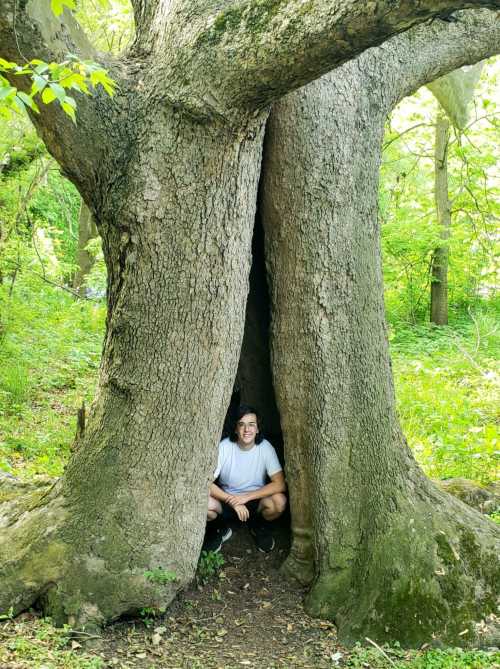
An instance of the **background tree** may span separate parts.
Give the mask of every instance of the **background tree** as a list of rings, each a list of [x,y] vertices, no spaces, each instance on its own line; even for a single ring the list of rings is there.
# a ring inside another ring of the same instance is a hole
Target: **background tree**
[[[135,3],[137,35],[130,58],[108,65],[121,90],[116,107],[102,97],[82,99],[76,128],[55,109],[43,108],[34,120],[46,142],[93,212],[103,243],[108,272],[108,318],[98,392],[94,408],[62,480],[49,491],[27,501],[32,513],[21,515],[27,502],[12,498],[5,513],[6,527],[0,546],[3,588],[0,602],[21,609],[40,597],[55,619],[96,624],[153,602],[164,605],[191,576],[200,546],[205,513],[207,484],[213,467],[215,448],[236,370],[242,333],[263,131],[268,103],[398,31],[437,12],[454,9],[458,4],[420,5],[417,18],[412,4],[401,3],[388,14],[382,2],[374,15],[371,7],[345,2],[333,18],[330,7],[319,2],[305,8],[292,2],[278,7],[252,3],[219,11],[201,3],[196,14],[182,2],[164,5]],[[48,61],[61,45],[92,52],[72,22],[44,21],[42,32],[29,4],[18,14],[17,41],[24,52],[37,51]],[[0,19],[0,35],[8,58],[17,52],[9,17],[13,12],[5,11]],[[176,574],[176,582],[150,583],[143,572],[158,565]]]
[[[402,102],[392,114],[387,127],[382,166],[380,202],[387,307],[396,321],[423,322],[430,312],[430,275],[433,251],[439,243],[439,226],[436,222],[434,191],[434,162],[436,101],[423,88],[417,95]],[[480,309],[483,300],[491,295],[491,287],[495,284],[497,241],[495,237],[500,211],[500,204],[495,152],[490,149],[498,143],[499,129],[494,99],[497,82],[497,61],[485,65],[484,76],[477,85],[474,102],[467,112],[471,116],[464,129],[453,132],[448,144],[448,187],[452,208],[454,234],[448,243],[451,251],[449,270],[449,310],[455,317],[472,309]],[[462,100],[466,97],[461,83],[456,91]],[[456,81],[458,74],[453,72],[452,82]],[[451,99],[452,106],[456,98],[454,93]]]
[[[442,107],[447,112],[438,112],[436,119],[435,150],[435,184],[434,189],[437,219],[441,229],[440,234],[442,242],[433,253],[431,268],[432,274],[430,320],[437,325],[444,325],[448,323],[448,264],[449,248],[448,241],[451,234],[451,206],[448,189],[448,148],[450,133],[450,117],[457,129],[463,129],[468,121],[469,115],[467,109],[473,96],[475,86],[480,76],[482,63],[468,70],[459,70],[430,84],[430,90],[434,92]]]
[[[78,248],[76,260],[77,262],[77,269],[73,281],[73,288],[79,291],[80,295],[85,296],[86,280],[95,262],[95,256],[88,248],[89,242],[97,237],[97,229],[92,217],[91,213],[87,206],[82,202],[80,209],[78,225]]]

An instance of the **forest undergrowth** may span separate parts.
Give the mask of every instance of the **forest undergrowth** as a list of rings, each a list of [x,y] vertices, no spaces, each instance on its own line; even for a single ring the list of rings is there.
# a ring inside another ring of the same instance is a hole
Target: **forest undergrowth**
[[[81,300],[28,274],[19,274],[16,280],[3,282],[0,291],[0,470],[27,479],[37,475],[59,476],[62,472],[76,428],[76,413],[82,403],[91,404],[97,378],[105,315],[104,300]],[[408,442],[427,475],[439,479],[463,477],[484,485],[498,479],[500,456],[498,422],[500,338],[498,312],[491,300],[487,307],[471,315],[458,315],[445,327],[389,321],[390,342],[399,414]]]

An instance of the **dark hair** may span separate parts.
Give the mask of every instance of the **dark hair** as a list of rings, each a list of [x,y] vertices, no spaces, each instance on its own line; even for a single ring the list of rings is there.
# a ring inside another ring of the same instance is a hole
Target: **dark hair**
[[[260,427],[260,421],[259,416],[257,412],[254,407],[245,404],[241,404],[236,411],[234,416],[234,420],[232,429],[229,435],[229,439],[234,442],[237,442],[236,427],[237,422],[244,416],[248,414],[255,414],[257,418],[257,423],[259,431],[256,433],[255,443],[259,444],[263,441],[264,437],[261,432]]]

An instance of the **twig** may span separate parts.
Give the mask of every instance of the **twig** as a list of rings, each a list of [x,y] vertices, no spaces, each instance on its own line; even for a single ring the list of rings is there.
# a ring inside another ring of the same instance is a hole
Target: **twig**
[[[366,636],[365,639],[367,641],[375,647],[390,663],[393,667],[396,667],[396,665],[393,661],[378,644]]]
[[[393,142],[399,139],[405,134],[411,131],[420,127],[425,126],[431,127],[434,125],[423,122],[421,122],[407,128],[397,135],[386,142],[383,146],[383,151],[387,149]]]
[[[455,333],[451,333],[455,344],[458,349],[470,362],[479,372],[484,378],[488,378],[488,374],[480,367],[467,350],[461,346]]]
[[[15,268],[15,275],[20,270],[27,271],[41,279],[48,284],[66,291],[78,298],[83,300],[94,301],[98,301],[96,299],[82,295],[68,287],[57,283],[47,278],[35,271],[28,268],[22,268],[21,263],[14,263],[11,261],[6,261],[12,263]]]
[[[68,631],[72,635],[83,635],[87,637],[89,639],[102,639],[103,637],[99,635],[94,635],[84,631],[70,628]]]

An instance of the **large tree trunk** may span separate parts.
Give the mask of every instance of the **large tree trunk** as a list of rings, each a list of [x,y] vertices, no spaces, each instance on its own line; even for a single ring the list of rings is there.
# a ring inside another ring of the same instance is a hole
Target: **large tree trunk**
[[[263,118],[259,118],[236,133],[220,123],[201,125],[179,117],[173,112],[163,112],[160,128],[149,124],[144,156],[107,196],[106,209],[94,212],[103,243],[108,272],[108,317],[97,398],[64,476],[31,513],[14,519],[11,512],[6,513],[0,545],[0,610],[26,608],[42,595],[46,610],[58,621],[70,619],[74,624],[100,623],[145,606],[168,604],[174,593],[192,578],[200,550],[206,514],[207,493],[216,457],[216,448],[237,367],[243,330],[262,139]],[[176,574],[176,582],[163,584],[149,582],[144,573],[159,567]]]
[[[448,191],[448,147],[450,128],[450,121],[442,111],[437,114],[435,138],[435,198],[437,219],[440,227],[440,233],[441,243],[434,251],[432,259],[432,266],[431,270],[432,276],[431,289],[430,320],[437,325],[446,325],[448,321],[448,263],[449,249],[448,242],[451,231],[451,206]]]
[[[209,482],[216,459],[216,446],[234,381],[242,338],[265,105],[374,44],[424,19],[476,2],[432,1],[365,3],[343,0],[333,12],[329,2],[232,3],[133,0],[138,29],[132,57],[111,65],[120,90],[114,103],[100,96],[78,98],[78,124],[74,126],[56,106],[43,106],[34,120],[53,154],[89,204],[100,233],[108,271],[108,316],[98,392],[86,426],[82,426],[63,479],[49,490],[7,500],[0,517],[0,608],[18,611],[41,599],[56,620],[91,626],[145,606],[165,606],[193,574],[202,539]],[[299,469],[304,457],[289,450],[289,473],[296,536],[301,529],[303,545],[295,554],[308,565],[313,554],[318,577],[310,601],[313,610],[335,615],[345,636],[387,624],[392,637],[411,590],[410,547],[406,543],[409,518],[419,539],[427,522],[429,542],[438,536],[439,555],[452,577],[461,573],[454,562],[456,522],[444,516],[441,539],[426,516],[428,499],[446,500],[429,488],[404,448],[394,413],[383,324],[375,207],[377,154],[370,140],[380,138],[383,114],[361,94],[358,104],[339,76],[338,88],[347,101],[329,121],[333,144],[347,182],[337,190],[346,207],[335,232],[325,211],[316,208],[316,198],[327,207],[322,181],[310,182],[304,194],[322,225],[317,239],[300,226],[301,208],[294,213],[296,225],[285,245],[277,222],[269,260],[276,271],[273,292],[277,388],[289,444],[307,454],[306,480]],[[83,37],[68,19],[44,15],[47,2],[0,0],[1,57],[42,56],[50,62],[78,49]],[[428,27],[431,59],[419,74],[423,83],[464,62],[462,46],[440,71],[440,30],[454,41],[468,20]],[[496,24],[488,11],[477,13],[476,39],[468,45],[467,61],[494,49]],[[478,570],[473,536],[462,525],[459,530],[470,565],[470,579],[456,587],[469,616],[471,580]],[[409,40],[381,81],[388,82],[407,60],[417,60],[425,51]],[[279,292],[288,279],[291,294],[305,297],[299,314]],[[300,349],[294,374],[285,333],[296,332],[295,343]],[[416,546],[414,574],[418,585],[426,547]],[[148,580],[145,572],[160,567],[177,578]],[[296,163],[294,191],[306,184],[305,166]],[[284,154],[283,175],[298,158],[301,138],[297,138],[297,155]],[[277,208],[282,199],[279,165],[275,169]],[[395,558],[381,570],[376,559],[389,553]],[[484,610],[490,599],[487,579],[478,577],[484,588]],[[366,155],[350,140],[358,130]],[[312,126],[322,127],[322,111],[313,115]],[[330,159],[324,152],[315,157],[329,167]],[[342,467],[333,466],[328,445]],[[329,263],[340,272],[324,275]],[[309,264],[292,263],[294,253]],[[337,257],[332,241],[346,254]],[[296,285],[302,277],[308,294]],[[305,133],[311,126],[296,120]],[[291,273],[283,280],[280,265]],[[429,602],[437,583],[433,575]],[[367,198],[354,202],[353,192]],[[282,374],[290,369],[288,386]]]
[[[285,569],[302,581],[314,580],[306,603],[310,612],[335,620],[342,641],[351,642],[364,637],[416,646],[433,639],[448,643],[491,643],[499,631],[480,622],[496,612],[500,572],[498,554],[500,532],[492,522],[434,487],[415,464],[401,431],[396,414],[385,323],[377,203],[378,176],[385,115],[413,83],[424,83],[418,57],[396,72],[393,65],[405,61],[404,51],[388,49],[376,55],[368,53],[276,105],[269,121],[265,144],[262,208],[271,286],[273,371],[284,436],[292,518],[293,544]]]

